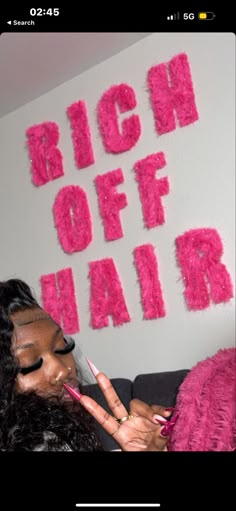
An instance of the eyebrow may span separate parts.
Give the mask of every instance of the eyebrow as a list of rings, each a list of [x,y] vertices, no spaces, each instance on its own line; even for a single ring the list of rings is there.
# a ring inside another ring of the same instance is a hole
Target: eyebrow
[[[37,340],[33,341],[35,342],[29,342],[18,345],[15,349],[15,352],[17,352],[17,351],[29,348],[32,348],[37,342]],[[57,336],[58,334],[62,332],[62,331],[61,327],[57,327],[55,331],[53,332],[52,336],[52,340],[54,340]]]

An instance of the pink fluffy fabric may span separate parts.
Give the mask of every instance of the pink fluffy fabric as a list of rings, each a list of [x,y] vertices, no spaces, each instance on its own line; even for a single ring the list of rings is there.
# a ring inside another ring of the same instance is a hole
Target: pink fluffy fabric
[[[190,371],[180,387],[177,398],[175,416],[177,417],[174,428],[168,446],[168,451],[232,451],[236,450],[236,416],[235,412],[236,404],[236,348],[220,349],[214,356],[200,362]]]
[[[72,130],[72,136],[75,155],[75,160],[78,168],[81,169],[88,166],[92,165],[95,161],[92,147],[90,130],[87,115],[87,109],[85,101],[79,101],[74,103],[67,108],[67,112],[70,119]]]
[[[157,170],[162,169],[166,164],[165,156],[163,152],[158,153],[152,154],[143,159],[136,162],[134,166],[136,174],[136,179],[138,183],[139,192],[142,206],[144,221],[145,225],[148,229],[164,224],[165,218],[164,209],[161,202],[161,196],[165,195],[169,193],[169,182],[167,177],[163,177],[157,180],[155,176]]]
[[[121,325],[126,322],[130,322],[130,317],[128,312],[123,294],[123,292],[119,277],[115,264],[112,258],[108,258],[98,261],[89,262],[90,272],[89,272],[91,283],[91,295],[90,299],[91,319],[91,326],[95,329],[103,328],[109,326],[109,320],[108,316],[112,316],[113,324],[115,326]]]
[[[143,307],[145,319],[152,319],[165,316],[166,315],[160,282],[158,276],[158,264],[155,255],[154,248],[151,244],[147,244],[134,248],[134,257],[140,283],[142,305]]]
[[[135,92],[128,84],[121,84],[110,87],[103,95],[98,104],[98,120],[105,150],[110,153],[121,153],[130,150],[137,142],[141,133],[141,126],[139,116],[135,114],[132,115],[121,122],[121,129],[120,131],[117,111],[124,113],[135,108],[137,103],[136,102]]]

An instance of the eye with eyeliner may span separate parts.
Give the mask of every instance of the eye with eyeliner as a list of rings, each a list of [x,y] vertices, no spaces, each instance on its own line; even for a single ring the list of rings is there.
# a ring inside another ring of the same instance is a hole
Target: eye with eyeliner
[[[75,347],[75,342],[73,338],[71,337],[64,337],[65,347],[56,349],[54,350],[54,354],[65,355],[71,352]],[[21,367],[19,367],[19,371],[22,375],[26,375],[38,369],[42,366],[43,360],[41,357],[38,361],[33,364],[29,366]]]
[[[75,342],[73,338],[71,337],[64,337],[65,346],[66,347],[58,349],[60,348],[54,350],[54,353],[64,355],[62,354],[67,354],[72,351],[75,347]]]
[[[31,372],[38,369],[42,366],[43,360],[41,357],[38,361],[31,365],[26,367],[19,367],[19,373],[23,374],[21,375],[26,375]]]

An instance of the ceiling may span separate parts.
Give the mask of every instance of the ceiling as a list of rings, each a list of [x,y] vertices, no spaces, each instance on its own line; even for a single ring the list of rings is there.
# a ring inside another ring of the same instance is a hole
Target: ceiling
[[[83,33],[3,33],[0,38],[0,118],[38,97],[97,64],[121,51],[150,34],[142,32],[120,33],[89,32]]]

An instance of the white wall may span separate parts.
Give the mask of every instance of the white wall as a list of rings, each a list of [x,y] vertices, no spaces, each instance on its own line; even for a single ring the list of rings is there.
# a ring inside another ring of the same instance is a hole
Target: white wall
[[[17,277],[26,280],[34,289],[39,300],[41,291],[39,279],[42,275],[56,272],[64,268],[72,267],[80,320],[80,332],[74,335],[79,346],[78,355],[86,354],[96,366],[112,377],[120,376],[133,378],[136,374],[190,367],[202,359],[213,354],[220,348],[233,346],[235,341],[234,311],[235,305],[234,298],[223,304],[212,304],[204,311],[191,312],[187,309],[183,294],[184,289],[175,257],[175,238],[189,229],[207,227],[215,228],[222,239],[224,250],[222,261],[230,274],[234,286],[235,214],[234,153],[235,137],[235,35],[227,33],[187,33],[181,34],[166,33],[151,35],[110,59],[58,87],[0,120],[1,167],[0,180],[0,198],[1,280]],[[191,69],[199,120],[195,123],[159,137],[154,128],[154,119],[146,83],[147,73],[151,66],[166,62],[181,52],[187,53]],[[116,156],[105,152],[96,119],[96,106],[103,92],[113,85],[127,83],[135,89],[138,105],[135,111],[141,118],[142,134],[136,146],[132,150]],[[112,256],[118,270],[131,320],[120,328],[111,326],[98,330],[90,328],[88,262]],[[52,208],[57,192],[63,187],[72,184],[80,185],[87,194],[93,226],[93,241],[85,250],[71,255],[64,253],[59,243],[53,221]],[[59,147],[63,155],[65,176],[38,188],[31,183],[30,165],[26,144],[25,132],[30,126],[51,120],[58,124],[60,132]],[[136,161],[158,151],[165,152],[167,164],[157,177],[168,176],[171,192],[162,198],[166,217],[165,225],[148,230],[144,228],[141,207],[133,166]],[[145,243],[153,243],[158,260],[159,275],[166,307],[166,318],[144,321],[137,275],[133,262],[133,248]],[[111,242],[105,242],[102,222],[99,214],[94,182],[95,176],[122,167],[125,182],[117,188],[126,194],[129,205],[120,212],[124,238]],[[70,126],[66,111],[67,107],[77,100],[84,100],[87,105],[96,164],[79,171],[75,165]]]

